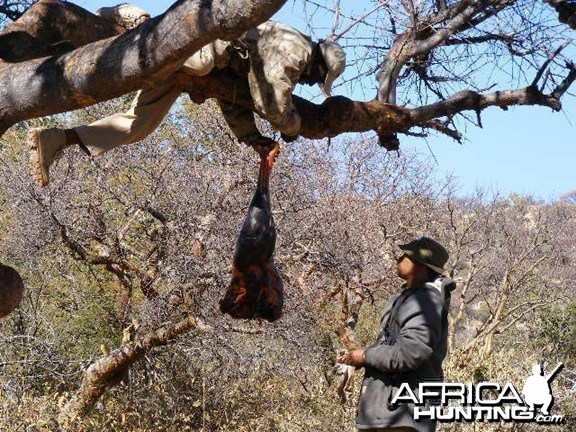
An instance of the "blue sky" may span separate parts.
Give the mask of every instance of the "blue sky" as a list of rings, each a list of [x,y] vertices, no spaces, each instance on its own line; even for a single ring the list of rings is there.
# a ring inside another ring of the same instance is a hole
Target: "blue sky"
[[[407,150],[414,150],[426,157],[431,157],[437,168],[437,175],[441,177],[451,173],[458,179],[463,194],[471,193],[478,187],[501,192],[506,195],[514,192],[547,200],[556,198],[566,192],[576,189],[576,99],[568,97],[563,99],[563,111],[556,113],[545,107],[514,107],[505,112],[497,108],[490,108],[482,112],[483,128],[470,127],[464,131],[467,140],[461,145],[445,137],[432,137],[427,140],[411,138],[401,140],[402,147]],[[289,0],[274,19],[287,23],[310,34],[306,19],[311,10],[296,6]],[[155,15],[164,12],[173,2],[142,0],[133,3]],[[315,38],[324,37],[326,29],[331,23],[331,16],[322,17],[318,14],[314,23]],[[93,12],[98,7],[116,5],[119,1],[99,1],[87,0],[78,4]],[[358,99],[370,99],[373,94],[364,97],[357,94],[350,94],[342,87],[335,92]],[[361,4],[365,0],[355,0],[356,4]],[[302,95],[306,96],[307,89],[302,89]],[[309,97],[315,96],[309,92]]]

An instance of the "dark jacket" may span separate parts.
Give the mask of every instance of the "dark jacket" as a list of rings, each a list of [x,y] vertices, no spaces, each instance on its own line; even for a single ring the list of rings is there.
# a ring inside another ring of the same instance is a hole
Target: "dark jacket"
[[[421,286],[405,289],[391,300],[384,310],[381,322],[382,327],[374,345],[366,349],[365,358],[365,374],[357,410],[356,427],[362,429],[405,426],[414,428],[420,431],[434,431],[435,423],[431,421],[415,421],[413,415],[414,404],[406,403],[391,406],[389,402],[404,382],[409,383],[414,390],[420,382],[438,381],[443,379],[442,362],[447,352],[447,315],[450,302],[450,292],[456,287],[455,282],[447,278],[441,277],[432,282]]]

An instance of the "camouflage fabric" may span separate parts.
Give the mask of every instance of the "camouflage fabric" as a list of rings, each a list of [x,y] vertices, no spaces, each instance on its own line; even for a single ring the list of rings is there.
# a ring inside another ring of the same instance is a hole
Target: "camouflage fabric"
[[[96,15],[108,20],[114,21],[121,26],[127,29],[132,29],[150,18],[149,13],[133,5],[127,3],[123,3],[118,5],[110,7],[102,7],[95,12]]]
[[[196,76],[204,76],[211,72],[214,67],[221,69],[228,66],[230,54],[228,50],[229,42],[218,40],[206,45],[185,60],[181,67],[182,70],[191,75]]]
[[[291,27],[274,21],[268,21],[250,30],[233,45],[240,50],[245,49],[248,55],[250,67],[248,77],[251,93],[256,110],[269,121],[278,130],[283,134],[291,136],[298,135],[301,123],[300,117],[294,106],[292,99],[292,91],[312,60],[313,44],[310,38]]]

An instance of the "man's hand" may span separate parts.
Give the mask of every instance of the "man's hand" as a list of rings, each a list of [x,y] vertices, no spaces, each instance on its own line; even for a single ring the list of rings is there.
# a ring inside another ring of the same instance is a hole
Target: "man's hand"
[[[338,362],[359,368],[364,366],[364,359],[365,351],[364,347],[359,349],[356,349],[346,354],[338,359]]]
[[[277,142],[270,138],[264,136],[260,134],[251,134],[238,140],[244,143],[248,146],[252,147],[256,152],[261,153],[267,153],[271,151],[277,144]]]

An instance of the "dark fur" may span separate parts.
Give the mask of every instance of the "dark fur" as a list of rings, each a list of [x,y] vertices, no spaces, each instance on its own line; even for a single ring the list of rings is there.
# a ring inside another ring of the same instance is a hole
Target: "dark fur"
[[[261,152],[260,174],[257,187],[241,230],[236,242],[232,270],[232,279],[225,296],[220,302],[220,310],[236,318],[248,319],[253,318],[263,318],[269,321],[275,321],[282,316],[283,292],[282,280],[273,260],[273,255],[276,239],[276,230],[271,210],[268,183],[270,173],[277,150],[276,146],[271,152]]]

